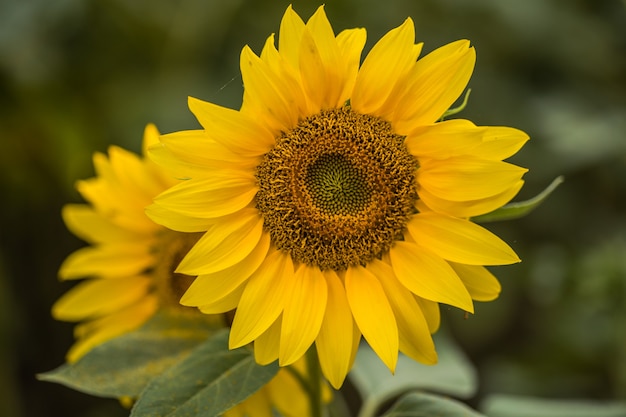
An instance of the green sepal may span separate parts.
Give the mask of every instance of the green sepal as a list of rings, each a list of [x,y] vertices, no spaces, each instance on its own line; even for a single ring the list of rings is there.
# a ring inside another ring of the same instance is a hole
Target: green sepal
[[[485,415],[481,414],[462,403],[447,397],[421,392],[414,392],[406,395],[396,402],[388,412],[383,415],[383,417],[417,417],[434,416],[457,417],[485,417]]]
[[[185,417],[200,416],[205,417],[218,416],[248,398],[271,380],[278,371],[278,365],[274,363],[266,366],[256,364],[252,351],[245,348],[229,350],[228,345],[229,331],[225,329],[192,351],[188,357],[171,367],[151,381],[141,395],[132,410],[131,417]]]
[[[482,223],[515,219],[523,217],[527,215],[545,201],[550,194],[564,181],[564,177],[560,176],[553,180],[551,184],[540,193],[533,198],[520,202],[510,203],[489,213],[471,218],[471,220],[478,223]]]
[[[51,371],[37,375],[38,379],[62,384],[79,391],[97,396],[118,398],[125,397],[137,397],[151,379],[189,354],[193,348],[205,340],[216,331],[216,325],[208,321],[204,315],[194,315],[163,311],[158,313],[138,329],[102,344],[91,350],[75,363],[63,365]]]
[[[448,109],[441,117],[439,121],[443,121],[444,120],[448,117],[456,114],[459,113],[465,109],[468,103],[469,97],[472,89],[468,89],[463,99],[462,103],[458,106],[457,107]]]

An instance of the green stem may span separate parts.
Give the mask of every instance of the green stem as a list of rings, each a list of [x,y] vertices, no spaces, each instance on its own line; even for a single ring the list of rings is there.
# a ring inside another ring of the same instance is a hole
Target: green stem
[[[322,402],[321,383],[320,383],[322,376],[316,349],[314,345],[309,348],[306,354],[306,356],[308,383],[306,388],[309,394],[310,402],[310,408],[311,412],[310,417],[322,417]]]

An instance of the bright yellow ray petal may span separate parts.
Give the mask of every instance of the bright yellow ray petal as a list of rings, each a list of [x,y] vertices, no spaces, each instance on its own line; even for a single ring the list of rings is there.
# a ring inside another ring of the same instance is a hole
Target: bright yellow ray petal
[[[232,266],[241,261],[256,248],[263,232],[262,228],[263,222],[255,209],[244,209],[215,223],[211,227],[192,248],[183,259],[175,271],[187,275],[196,275],[209,274]]]
[[[508,158],[518,152],[525,143],[529,140],[529,136],[524,132],[515,128],[498,126],[486,126],[483,135],[483,139],[482,143],[473,149],[473,154],[485,158],[500,160]]]
[[[294,11],[291,5],[289,5],[286,10],[280,24],[280,29],[278,42],[279,46],[278,48],[280,53],[291,65],[295,69],[297,69],[299,65],[299,55],[302,35],[305,25],[302,19]]]
[[[347,298],[355,320],[365,339],[389,369],[394,372],[397,361],[399,342],[397,324],[391,307],[382,286],[374,274],[360,266],[351,267],[346,271],[345,284]]]
[[[429,300],[416,296],[414,296],[416,301],[420,306],[428,325],[430,333],[435,333],[439,329],[441,320],[440,308],[438,303],[433,301]]]
[[[285,299],[282,323],[279,362],[281,366],[289,365],[302,357],[314,341],[318,334],[323,320],[327,302],[328,294],[327,284],[322,271],[315,267],[310,267],[302,264],[296,271]]]
[[[366,29],[358,28],[345,30],[339,33],[336,38],[337,44],[345,66],[345,79],[343,88],[337,104],[338,107],[344,104],[351,96],[358,73],[359,69],[361,56],[366,40]]]
[[[287,280],[294,280],[294,268],[291,258],[279,251],[271,253],[261,267],[251,276],[246,285],[239,304],[231,329],[229,347],[233,349],[248,344],[257,338],[271,326],[283,310],[285,301]]]
[[[517,152],[529,138],[527,134],[517,129],[506,127],[476,126],[470,121],[462,119],[455,119],[425,126],[420,126],[408,135],[405,142],[410,153],[419,158],[426,158],[445,159],[465,155],[471,155],[482,159],[501,160],[509,157]]]
[[[501,285],[494,275],[484,267],[480,266],[468,265],[450,262],[451,266],[459,276],[468,290],[473,299],[477,301],[491,301],[497,298],[501,291]]]
[[[505,162],[466,157],[457,157],[444,160],[427,159],[420,161],[420,167],[417,171],[418,193],[423,189],[440,198],[455,201],[477,200],[491,197],[505,192],[509,189],[516,186],[527,169],[522,168]]]
[[[73,321],[79,321],[109,314],[130,305],[147,294],[152,280],[144,275],[119,279],[95,279],[82,282],[75,286],[56,301],[52,308],[52,315],[56,320]]]
[[[170,211],[160,205],[152,204],[145,208],[145,213],[147,217],[157,224],[164,226],[172,230],[189,233],[202,232],[206,231],[216,221],[213,219],[193,217]]]
[[[407,81],[406,94],[399,102],[392,120],[394,127],[399,134],[406,134],[412,131],[416,126],[432,124],[454,103],[466,86],[472,74],[475,62],[475,51],[465,39],[441,47],[417,61],[412,73]]]
[[[323,273],[327,282],[328,294],[327,304],[324,319],[316,341],[316,346],[321,367],[324,374],[334,388],[339,389],[342,385],[352,363],[353,327],[354,327],[352,315],[343,284],[333,271],[328,271]]]
[[[208,137],[230,150],[237,155],[250,156],[258,156],[267,152],[274,143],[274,136],[255,119],[241,112],[190,97],[187,104],[204,128]],[[199,153],[209,158],[218,158],[218,155],[207,153]],[[199,152],[197,146],[203,143],[191,143],[194,151]],[[249,54],[255,55],[250,50]]]
[[[210,177],[183,181],[160,194],[154,198],[154,203],[169,211],[195,218],[212,218],[221,217],[241,210],[251,202],[257,191],[257,186],[252,172],[236,170],[221,170],[213,173]]]
[[[66,204],[62,210],[62,217],[68,229],[76,236],[90,243],[122,242],[149,237],[139,233],[122,228],[110,222],[107,218],[96,212],[92,207],[82,204]]]
[[[413,293],[426,299],[455,306],[473,313],[473,304],[470,296],[462,282],[451,267],[440,257],[421,246],[410,242],[402,241],[397,243],[390,251],[390,259],[396,276],[401,283]]]
[[[280,317],[263,333],[254,341],[254,353],[256,362],[261,365],[266,365],[273,362],[278,359],[279,355],[281,333],[282,321],[282,316],[278,316]]]
[[[296,125],[300,114],[296,109],[306,108],[305,104],[297,101],[297,94],[285,87],[284,81],[271,70],[269,66],[253,53],[249,47],[245,46],[242,51],[240,62],[241,72],[244,84],[244,101],[241,112],[250,115],[257,114],[260,122],[265,124],[272,132],[287,131]]]
[[[425,247],[442,258],[450,261],[472,265],[502,265],[515,263],[520,261],[514,251],[502,240],[484,228],[467,220],[455,218],[435,213],[423,213],[415,216],[409,223],[407,227],[411,235],[421,246]]]
[[[398,327],[400,350],[410,357],[422,363],[433,364],[437,362],[437,355],[427,322],[419,305],[410,291],[397,280],[390,265],[381,261],[375,260],[368,264],[368,268],[378,279],[382,285],[394,313]]]
[[[415,62],[416,57],[414,46],[415,39],[414,24],[409,17],[402,25],[388,32],[375,44],[363,62],[358,74],[351,99],[351,104],[355,112],[378,115],[378,111],[389,95],[397,81],[405,76]]]
[[[210,304],[224,297],[236,289],[249,278],[252,273],[257,270],[266,258],[270,245],[270,239],[269,234],[263,233],[256,247],[241,261],[225,269],[209,274],[199,275],[193,282],[182,297],[180,303],[186,306],[197,306],[205,304]]]
[[[236,289],[231,292],[225,296],[209,304],[204,304],[197,307],[202,313],[207,314],[219,314],[229,312],[235,309],[238,305],[246,285],[246,283],[243,283]]]
[[[74,252],[67,257],[59,269],[59,277],[64,280],[81,278],[93,276],[115,278],[133,276],[142,272],[154,263],[153,255],[149,254],[151,241],[148,240],[144,242],[138,241],[130,243],[125,243],[95,246],[82,248]]]
[[[302,82],[309,97],[316,97],[320,100],[314,102],[320,106],[314,106],[315,109],[336,107],[341,104],[340,99],[347,76],[345,64],[342,59],[333,30],[322,5],[320,6],[307,23],[303,35],[300,56],[300,71],[302,75]],[[321,83],[315,84],[317,77]],[[319,70],[319,74],[314,73]]]
[[[499,194],[484,199],[465,201],[452,201],[439,198],[431,194],[425,189],[419,190],[420,202],[427,205],[432,210],[452,216],[457,217],[467,218],[476,216],[491,212],[501,207],[506,204],[515,197],[522,187],[525,181],[520,180],[512,187]]]
[[[242,169],[248,166],[253,167],[257,162],[257,156],[254,151],[258,152],[272,145],[273,138],[266,139],[267,143],[263,143],[263,131],[261,127],[260,135],[252,138],[245,137],[240,141],[230,140],[229,148],[211,137],[218,134],[218,130],[211,130],[212,134],[204,130],[195,130],[179,131],[161,136],[159,144],[152,146],[149,150],[151,158],[155,159],[153,154],[159,146],[164,148],[182,163],[191,168],[195,168],[193,177],[212,175],[208,170],[237,167]],[[197,112],[209,112],[207,103],[192,98],[188,100],[194,108],[198,107]],[[228,128],[227,123],[219,123],[219,117],[228,118],[223,115],[214,116],[215,124],[220,124],[222,131]],[[241,137],[249,133],[240,126],[240,132],[229,132],[232,136],[238,133]],[[227,141],[224,135],[219,137],[223,141]],[[246,147],[245,151],[238,149],[241,147]],[[227,112],[233,111],[226,108]],[[248,129],[254,128],[248,125]]]
[[[274,37],[272,34],[267,40],[260,56],[261,60],[267,64],[269,70],[275,74],[275,76],[281,83],[280,89],[284,92],[289,101],[294,104],[291,110],[302,118],[318,111],[320,109],[314,109],[311,102],[307,98],[303,89],[301,77],[297,67],[292,67],[278,51],[275,46],[274,41]]]

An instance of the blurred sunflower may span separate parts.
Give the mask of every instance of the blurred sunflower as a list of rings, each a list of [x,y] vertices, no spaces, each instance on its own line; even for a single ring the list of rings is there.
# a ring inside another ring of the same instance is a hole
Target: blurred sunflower
[[[148,215],[158,223],[176,231],[205,233],[178,266],[177,272],[197,276],[180,302],[209,314],[236,310],[230,337],[231,349],[254,342],[256,360],[263,365],[277,359],[282,367],[294,363],[315,343],[323,372],[334,387],[340,387],[352,364],[361,334],[393,372],[399,350],[422,363],[436,363],[437,357],[431,335],[439,326],[439,302],[473,313],[473,300],[488,301],[499,296],[500,284],[484,266],[520,262],[513,250],[498,237],[467,219],[503,206],[520,190],[526,170],[502,161],[519,150],[529,138],[524,132],[509,127],[479,127],[466,120],[440,120],[466,87],[474,67],[475,52],[466,39],[448,44],[417,60],[423,44],[415,44],[414,24],[410,18],[381,38],[360,65],[366,30],[353,28],[335,35],[322,7],[305,23],[289,6],[280,25],[277,50],[272,34],[258,57],[247,46],[242,49],[240,66],[244,85],[243,105],[238,111],[190,98],[189,106],[204,129],[162,135],[160,145],[150,148],[155,161],[188,179],[163,192],[148,209]]]
[[[83,322],[76,327],[75,334],[78,340],[67,354],[67,361],[72,364],[93,348],[109,340],[139,327],[160,309],[183,309],[190,314],[198,314],[197,310],[181,306],[178,301],[194,277],[173,273],[174,269],[200,235],[174,232],[152,222],[145,214],[145,208],[158,193],[178,182],[150,160],[117,147],[110,147],[108,157],[99,153],[95,154],[94,161],[97,177],[78,182],[77,189],[90,204],[74,204],[63,207],[63,217],[69,229],[92,245],[79,250],[70,255],[61,266],[59,274],[62,279],[90,278],[72,288],[53,305],[52,314],[56,319]],[[287,417],[309,416],[308,396],[294,376],[294,372],[306,376],[305,365],[301,361],[294,364],[292,370],[282,369],[269,383],[247,400],[228,411],[224,417],[262,417],[270,415],[273,407]],[[158,142],[159,133],[154,125],[148,125],[144,133],[143,149]],[[207,316],[211,323],[226,326],[229,320],[223,315]],[[324,402],[330,401],[332,395],[327,385],[321,381]]]
[[[100,153],[93,155],[96,177],[78,182],[77,189],[89,204],[69,204],[62,209],[62,216],[69,230],[82,239],[91,244],[69,255],[60,267],[59,276],[63,281],[89,277],[64,294],[52,307],[52,316],[59,320],[83,322],[75,328],[76,342],[67,354],[67,361],[73,363],[94,347],[110,339],[137,328],[147,320],[160,308],[178,306],[179,298],[191,282],[192,277],[172,273],[176,265],[197,239],[199,235],[174,232],[152,222],[145,214],[145,207],[151,203],[154,196],[177,182],[151,161],[113,145],[109,150],[109,157]],[[154,125],[148,125],[144,131],[143,151],[151,144],[158,142],[159,133]]]

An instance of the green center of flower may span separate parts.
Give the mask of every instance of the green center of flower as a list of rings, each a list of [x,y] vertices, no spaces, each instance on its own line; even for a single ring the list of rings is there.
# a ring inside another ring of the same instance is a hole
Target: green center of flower
[[[305,181],[306,186],[310,192],[313,201],[324,213],[344,215],[356,214],[367,206],[371,196],[371,191],[362,170],[357,167],[355,163],[341,154],[333,153],[322,155],[313,163],[307,169]]]
[[[348,107],[323,111],[301,121],[295,128],[277,138],[276,144],[264,157],[256,172],[259,189],[256,198],[257,207],[264,219],[264,226],[278,249],[289,253],[294,261],[318,267],[322,270],[332,269],[338,271],[344,270],[351,266],[364,265],[388,251],[395,241],[401,239],[417,198],[414,174],[418,163],[407,151],[403,137],[394,133],[389,123],[373,116],[355,113]]]

